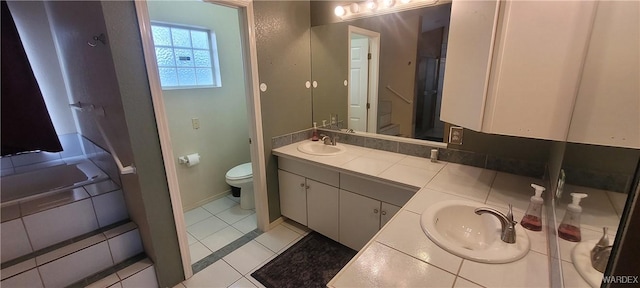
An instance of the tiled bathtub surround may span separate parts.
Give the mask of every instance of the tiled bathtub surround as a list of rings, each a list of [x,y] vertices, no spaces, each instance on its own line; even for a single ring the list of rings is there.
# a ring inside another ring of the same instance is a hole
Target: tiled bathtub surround
[[[106,226],[129,218],[122,192],[114,182],[108,180],[86,186],[2,208],[2,223],[1,227],[2,247],[1,255],[3,263],[16,258]]]
[[[114,161],[110,153],[100,147],[84,137],[80,137],[85,156],[93,162],[97,166],[105,172],[114,181],[119,185],[121,185],[120,179],[120,175],[119,170]]]
[[[96,145],[84,137],[75,133],[70,134],[58,135],[64,150],[56,153],[46,152],[31,152],[10,156],[0,157],[1,169],[0,176],[5,176],[17,173],[21,173],[62,164],[77,157],[85,157],[91,160],[97,166],[110,176],[110,178],[120,185],[119,171],[112,157],[107,151]]]
[[[502,157],[469,151],[446,148],[437,148],[439,152],[438,157],[440,160],[493,170],[542,179],[545,173],[546,163],[516,159]],[[319,134],[325,134],[331,137],[339,136],[337,142],[357,146],[414,156],[426,158],[429,158],[432,147],[428,145],[401,142],[392,140],[369,137],[352,133],[347,133],[323,129],[318,129]],[[308,129],[272,138],[272,148],[274,149],[305,140],[310,139],[312,135],[312,129]]]
[[[81,156],[84,154],[79,139],[79,135],[75,133],[70,134],[58,135],[60,141],[64,150],[60,152],[53,153],[49,152],[33,152],[20,154],[11,156],[7,156],[0,158],[1,166],[1,175],[4,176],[16,173],[20,173],[44,167],[48,167],[54,165],[64,164],[63,159],[72,157]]]
[[[27,281],[34,281],[34,279],[25,279],[25,276],[30,278],[34,277],[38,280],[31,287],[43,287],[38,283],[43,283],[45,287],[63,287],[71,284],[95,273],[103,270],[143,252],[142,245],[137,227],[133,222],[125,224],[40,255],[32,257],[12,266],[2,269],[2,286],[11,287],[23,287]]]

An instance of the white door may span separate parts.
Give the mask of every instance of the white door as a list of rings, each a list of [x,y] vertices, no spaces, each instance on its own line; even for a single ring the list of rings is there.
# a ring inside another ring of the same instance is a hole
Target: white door
[[[322,234],[336,241],[339,241],[338,220],[338,209],[339,189],[313,180],[307,179],[307,220],[309,228]]]
[[[359,250],[378,232],[380,225],[380,201],[376,200],[353,193],[344,190],[340,190],[340,194],[339,211],[340,215],[339,220],[340,241],[339,242],[355,250]]]
[[[352,33],[351,35],[350,58],[351,64],[349,74],[349,85],[348,128],[357,131],[367,131],[367,109],[369,65],[368,61],[369,47],[369,41],[367,37]]]

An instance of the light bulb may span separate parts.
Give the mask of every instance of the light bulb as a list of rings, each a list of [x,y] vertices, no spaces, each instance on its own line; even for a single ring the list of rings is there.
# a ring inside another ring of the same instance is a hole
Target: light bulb
[[[377,8],[377,4],[374,1],[370,0],[368,1],[367,1],[365,5],[368,10],[374,10]]]
[[[391,7],[395,4],[394,0],[383,0],[382,2],[382,6],[386,8],[390,8]]]
[[[342,6],[337,6],[334,11],[335,15],[339,17],[340,17],[344,16],[346,11],[345,10]]]
[[[350,5],[350,9],[351,13],[358,13],[360,11],[360,7],[357,3],[353,3]]]

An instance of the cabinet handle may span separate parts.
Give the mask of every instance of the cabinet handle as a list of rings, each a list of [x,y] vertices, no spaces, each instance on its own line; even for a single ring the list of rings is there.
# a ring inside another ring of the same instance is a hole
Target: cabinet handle
[[[305,187],[305,184],[304,183],[300,183],[300,187]]]
[[[387,213],[387,212],[383,210],[381,213],[382,215],[386,215]]]
[[[373,211],[375,215],[376,214],[378,213],[378,209],[374,209]]]
[[[311,187],[308,185],[307,184],[305,188],[308,189]]]

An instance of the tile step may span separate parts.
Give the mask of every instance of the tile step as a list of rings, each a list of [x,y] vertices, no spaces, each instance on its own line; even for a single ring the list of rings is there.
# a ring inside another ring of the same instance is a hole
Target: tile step
[[[62,191],[51,195],[18,203],[2,208],[1,240],[3,244],[1,253],[0,262],[5,263],[58,243],[66,243],[68,240],[127,219],[129,218],[122,190],[111,179],[66,191]]]
[[[52,249],[47,248],[33,253],[28,257],[22,257],[2,265],[1,275],[2,281],[0,285],[7,287],[17,287],[34,285],[48,287],[60,287],[72,284],[120,263],[124,263],[130,258],[143,252],[142,244],[137,226],[132,222],[127,222],[110,229],[88,234],[70,244]],[[37,281],[31,279],[37,277]],[[33,283],[24,281],[35,281]]]

